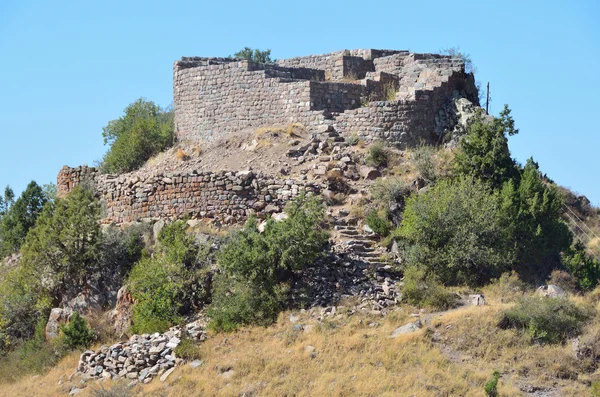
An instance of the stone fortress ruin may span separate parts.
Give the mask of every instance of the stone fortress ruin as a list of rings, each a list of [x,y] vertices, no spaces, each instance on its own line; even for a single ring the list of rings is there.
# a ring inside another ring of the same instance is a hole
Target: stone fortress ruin
[[[342,135],[356,134],[363,139],[372,140],[381,139],[397,145],[413,145],[422,140],[428,141],[435,139],[436,123],[440,111],[453,95],[464,97],[478,106],[478,98],[473,76],[465,72],[465,66],[461,59],[435,54],[421,54],[399,51],[369,49],[338,52],[280,60],[273,64],[257,64],[251,61],[223,58],[185,57],[174,63],[174,102],[176,133],[179,140],[210,140],[231,132],[249,128],[300,123],[310,130],[322,125],[332,125]]]
[[[74,186],[84,183],[92,186],[104,207],[103,223],[125,224],[142,220],[176,219],[188,216],[232,223],[243,221],[251,211],[261,216],[280,211],[287,201],[303,191],[319,192],[328,188],[319,175],[324,175],[320,162],[326,154],[332,162],[345,157],[339,153],[349,150],[345,139],[353,135],[365,141],[381,140],[401,148],[413,146],[422,142],[438,142],[446,131],[452,131],[458,122],[456,103],[460,100],[478,106],[478,95],[473,75],[465,72],[465,64],[459,59],[437,54],[418,54],[405,51],[377,50],[342,50],[328,54],[284,59],[271,64],[258,64],[249,60],[218,58],[185,57],[174,63],[173,76],[175,131],[177,141],[207,144],[237,133],[275,126],[299,125],[312,136],[309,143],[299,143],[295,151],[314,163],[314,170],[300,175],[283,175],[275,170],[268,172],[249,170],[241,164],[237,170],[200,170],[182,166],[181,170],[165,172],[157,167],[121,175],[103,175],[94,167],[63,167],[57,178],[58,194],[64,197]],[[343,165],[344,172],[353,177],[347,169],[353,162]]]

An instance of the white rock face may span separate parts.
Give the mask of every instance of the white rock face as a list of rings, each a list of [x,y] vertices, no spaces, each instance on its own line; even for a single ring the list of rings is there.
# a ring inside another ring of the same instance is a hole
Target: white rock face
[[[550,284],[551,285],[542,286],[537,289],[536,293],[539,295],[552,298],[567,297],[568,295],[566,291],[565,291],[560,287],[556,285]]]

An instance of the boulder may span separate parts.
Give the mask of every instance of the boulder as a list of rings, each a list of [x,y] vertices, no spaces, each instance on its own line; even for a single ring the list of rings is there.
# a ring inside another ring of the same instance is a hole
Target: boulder
[[[121,337],[128,332],[131,322],[131,318],[134,301],[126,285],[120,288],[117,294],[117,302],[115,307],[109,314],[111,322],[117,336]]]
[[[469,295],[469,300],[472,306],[482,306],[486,305],[486,302],[484,296],[481,294],[471,294],[473,295]]]
[[[359,170],[360,176],[364,179],[370,180],[374,180],[382,176],[380,171],[375,168],[367,166],[361,166]]]
[[[567,292],[557,285],[550,284],[548,285],[542,286],[537,289],[536,293],[539,295],[552,298],[566,297],[568,296]]]
[[[422,324],[421,324],[420,320],[418,320],[415,322],[408,323],[402,326],[397,328],[391,333],[390,337],[392,338],[396,338],[401,335],[411,333],[417,331],[422,328]]]
[[[47,340],[51,340],[57,337],[59,333],[61,324],[69,323],[68,322],[72,313],[72,310],[68,308],[52,308],[46,327],[45,331]]]

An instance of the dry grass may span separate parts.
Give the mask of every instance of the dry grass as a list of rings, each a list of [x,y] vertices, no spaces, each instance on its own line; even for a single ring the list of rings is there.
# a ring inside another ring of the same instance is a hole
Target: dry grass
[[[420,314],[426,326],[422,330],[393,339],[388,338],[393,329],[410,321],[413,308],[406,306],[384,318],[363,313],[347,316],[343,307],[337,310],[344,315],[318,322],[307,313],[292,313],[300,319],[294,324],[304,324],[304,330],[295,330],[289,320],[290,313],[283,313],[276,324],[268,328],[256,327],[246,328],[232,334],[214,334],[200,346],[198,353],[204,364],[194,370],[189,366],[178,367],[164,384],[156,379],[151,384],[132,388],[131,395],[158,396],[238,396],[242,395],[283,396],[484,396],[483,387],[495,369],[501,372],[499,391],[502,396],[522,396],[518,386],[524,384],[551,390],[562,396],[582,396],[588,394],[588,385],[596,376],[584,371],[573,355],[570,345],[533,345],[516,330],[500,330],[496,325],[501,312],[511,305],[492,302],[489,306],[460,308],[443,313]],[[14,385],[0,385],[0,396],[63,395],[68,392],[68,386],[57,385],[61,376],[65,382],[76,366],[78,354],[74,352],[45,376],[24,379]],[[597,319],[586,331],[586,335],[600,335]],[[92,389],[100,386],[92,384],[80,396],[94,395]],[[112,388],[113,382],[106,382],[102,386],[105,390]]]
[[[176,158],[180,161],[186,161],[190,159],[190,156],[180,148],[178,148],[176,152]]]
[[[29,397],[34,396],[55,396],[68,395],[70,388],[67,378],[76,370],[80,354],[79,352],[73,352],[63,359],[53,368],[49,372],[42,376],[36,375],[24,378],[14,383],[3,383],[0,379],[0,396],[4,397],[23,396]],[[59,380],[62,380],[62,384],[59,384]]]
[[[306,129],[302,124],[298,123],[292,123],[285,126],[278,126],[280,125],[272,126],[262,127],[255,130],[254,134],[256,138],[263,137],[266,135],[276,136],[286,136],[290,138],[296,138],[300,137],[305,134]]]
[[[588,242],[587,247],[588,250],[590,254],[595,254],[596,256],[600,256],[600,238],[593,238]]]

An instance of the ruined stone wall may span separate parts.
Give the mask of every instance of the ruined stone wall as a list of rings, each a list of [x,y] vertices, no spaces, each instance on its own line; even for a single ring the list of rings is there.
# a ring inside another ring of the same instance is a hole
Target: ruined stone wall
[[[176,131],[179,140],[193,139],[210,140],[234,131],[267,125],[286,124],[299,121],[310,109],[310,80],[286,79],[279,77],[276,70],[256,70],[250,61],[229,61],[222,63],[192,66],[187,63],[180,64],[176,61],[174,69],[174,107]]]
[[[81,167],[73,168],[63,167],[57,177],[58,189],[64,195],[80,183],[87,183],[93,188],[102,205],[103,210],[102,223],[125,224],[141,220],[180,219],[186,216],[193,218],[210,218],[223,223],[237,223],[245,220],[251,212],[261,215],[281,211],[288,200],[297,196],[303,191],[318,193],[322,187],[302,180],[283,179],[249,171],[228,172],[224,171],[154,174],[141,177],[135,174],[127,174],[120,176],[102,175],[94,168],[86,168],[85,172]]]
[[[422,142],[436,142],[441,138],[435,135],[437,117],[440,108],[455,94],[466,97],[474,103],[478,104],[477,94],[472,75],[467,75],[463,72],[455,72],[450,76],[446,77],[440,85],[432,90],[425,89],[413,91],[413,99],[399,99],[392,101],[377,101],[356,109],[348,110],[336,117],[334,125],[337,131],[346,136],[356,134],[367,141],[380,140],[385,140],[393,143],[400,147],[415,146]]]
[[[339,51],[328,54],[314,55],[278,60],[277,64],[281,66],[293,68],[308,68],[322,70],[326,71],[326,80],[342,80],[344,76],[344,65],[343,61],[344,51]]]
[[[436,118],[441,108],[458,93],[478,105],[477,95],[472,75],[465,74],[463,61],[438,54],[415,54],[404,51],[378,50],[354,50],[280,60],[277,64],[259,65],[249,61],[211,58],[183,58],[174,65],[174,104],[177,135],[180,140],[207,140],[236,131],[268,126],[283,126],[293,123],[301,123],[310,131],[323,124],[334,124],[342,134],[357,133],[368,139],[385,139],[400,146],[437,139],[434,135]]]
[[[312,110],[328,110],[336,112],[343,112],[348,109],[353,109],[361,106],[361,98],[366,96],[369,90],[366,86],[361,84],[343,83],[317,82],[310,82],[310,101]]]
[[[64,166],[60,171],[57,177],[57,196],[61,198],[65,197],[75,186],[82,185],[93,189],[95,188],[96,178],[100,176],[99,170],[95,167],[81,166],[73,168],[66,166]]]

